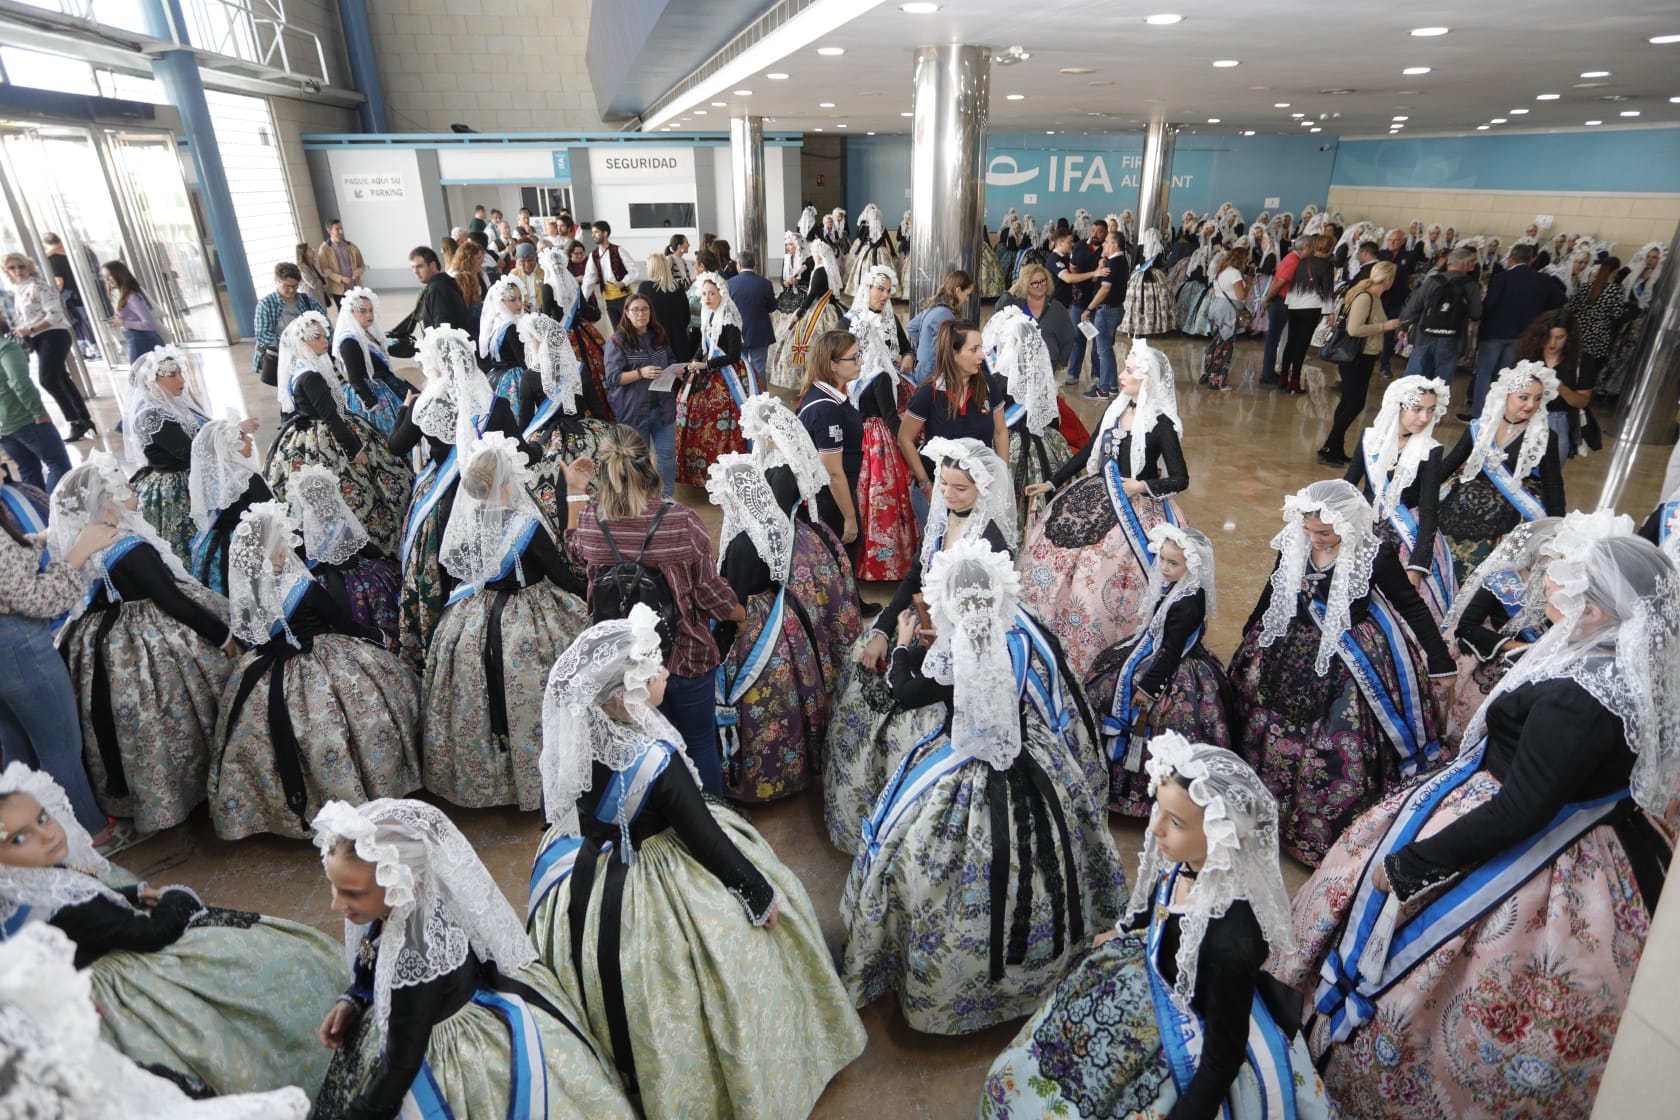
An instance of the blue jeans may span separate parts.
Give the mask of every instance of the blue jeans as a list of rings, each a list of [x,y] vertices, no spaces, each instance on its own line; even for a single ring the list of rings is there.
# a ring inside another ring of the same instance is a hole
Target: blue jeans
[[[748,347],[743,350],[744,357],[754,373],[756,382],[760,391],[768,391],[768,345],[757,347]]]
[[[1417,342],[1408,361],[1405,374],[1439,378],[1450,387],[1457,365],[1460,345],[1457,336],[1445,337],[1426,337]]]
[[[637,429],[654,454],[656,465],[661,478],[664,498],[672,498],[676,474],[675,431],[675,421],[662,421],[655,415],[650,415],[646,425]]]
[[[1477,358],[1472,390],[1472,397],[1466,412],[1479,416],[1492,381],[1498,373],[1513,365],[1517,339],[1481,339],[1478,344]]]
[[[1284,300],[1280,298],[1269,298],[1265,306],[1267,324],[1260,381],[1264,383],[1275,383],[1277,379],[1277,361],[1280,341],[1288,321],[1288,313]]]
[[[128,349],[129,365],[133,364],[152,350],[165,344],[159,332],[124,328]]]
[[[1087,342],[1085,335],[1078,329],[1085,309],[1084,305],[1074,304],[1069,311],[1071,321],[1074,327],[1073,340],[1066,371],[1067,378],[1072,382],[1077,382],[1082,373]]]
[[[693,761],[701,779],[702,789],[706,792],[721,797],[723,788],[721,764],[717,743],[714,676],[686,677],[671,674],[667,679],[665,695],[659,708],[683,738],[689,758]]]
[[[21,481],[51,493],[60,478],[70,470],[71,466],[63,440],[51,422],[27,424],[10,435],[0,438],[0,443],[18,465]],[[43,482],[43,469],[46,477]]]
[[[20,762],[50,775],[65,791],[77,821],[92,835],[106,828],[107,818],[95,802],[82,761],[82,733],[75,692],[64,662],[53,646],[49,622],[13,614],[0,614],[0,749],[5,763]]]
[[[1116,336],[1121,314],[1121,308],[1106,302],[1097,308],[1093,318],[1098,334],[1094,341],[1096,369],[1096,384],[1098,388],[1111,392],[1117,392],[1117,363],[1115,351]]]

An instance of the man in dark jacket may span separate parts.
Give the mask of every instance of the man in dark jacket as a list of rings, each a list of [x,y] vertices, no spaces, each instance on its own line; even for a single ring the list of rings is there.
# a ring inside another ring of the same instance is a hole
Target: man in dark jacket
[[[1540,314],[1564,306],[1566,294],[1560,280],[1532,268],[1536,248],[1528,243],[1512,246],[1504,267],[1493,274],[1484,301],[1470,414],[1479,415],[1492,380],[1500,371],[1513,365],[1518,337]]]
[[[1391,262],[1395,267],[1395,278],[1381,298],[1386,319],[1398,319],[1411,289],[1411,279],[1416,260],[1415,255],[1407,250],[1407,237],[1404,229],[1396,228],[1388,232],[1385,246],[1378,254],[1378,260]],[[1397,331],[1386,331],[1384,335],[1383,347],[1379,363],[1382,376],[1389,379],[1392,375],[1391,367]]]
[[[477,323],[472,320],[464,297],[456,281],[443,270],[436,252],[428,246],[418,246],[410,252],[409,261],[416,277],[423,285],[418,307],[419,325],[431,327],[447,325],[459,328],[476,340]]]
[[[1448,256],[1445,267],[1430,272],[1419,285],[1403,308],[1400,318],[1413,341],[1413,350],[1406,369],[1407,374],[1438,378],[1450,386],[1469,323],[1482,317],[1481,289],[1470,273],[1476,262],[1476,250],[1456,247]]]
[[[735,254],[738,272],[726,281],[729,293],[742,318],[742,347],[760,388],[767,388],[768,349],[775,338],[771,316],[776,309],[776,298],[772,283],[756,271],[759,264],[755,252],[743,249]]]

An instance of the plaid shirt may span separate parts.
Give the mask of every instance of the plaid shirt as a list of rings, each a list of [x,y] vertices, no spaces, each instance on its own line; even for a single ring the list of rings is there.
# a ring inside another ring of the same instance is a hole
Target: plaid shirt
[[[720,661],[707,621],[729,617],[739,604],[733,590],[716,569],[708,531],[698,515],[684,506],[673,504],[643,556],[644,563],[662,572],[678,610],[679,624],[667,668],[676,676],[694,678],[712,672]],[[580,515],[577,527],[566,532],[566,547],[588,567],[591,585],[597,572],[615,562],[591,503]],[[612,521],[609,531],[626,563],[634,561],[659,507],[659,498],[654,498],[643,515]]]
[[[286,304],[279,292],[275,291],[263,297],[258,303],[255,310],[255,338],[251,368],[253,372],[260,372],[260,354],[265,347],[278,347],[281,317]],[[311,310],[326,315],[325,308],[300,288],[296,298],[299,316]]]

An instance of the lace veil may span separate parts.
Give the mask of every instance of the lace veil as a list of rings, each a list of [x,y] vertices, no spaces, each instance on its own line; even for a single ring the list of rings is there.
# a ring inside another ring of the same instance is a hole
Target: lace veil
[[[1148,345],[1142,337],[1134,337],[1125,365],[1127,370],[1142,379],[1135,401],[1123,392],[1109,405],[1093,438],[1101,449],[1101,441],[1118,426],[1127,407],[1135,405],[1136,411],[1131,429],[1130,466],[1133,478],[1143,471],[1147,460],[1146,438],[1162,416],[1166,416],[1181,437],[1184,429],[1179,414],[1174,375],[1170,361],[1165,353]],[[1103,468],[1101,454],[1092,454],[1086,468],[1087,475],[1097,475]]]
[[[953,689],[950,741],[955,752],[985,762],[996,770],[1006,770],[1018,756],[1022,747],[1020,702],[1007,640],[1019,598],[1019,580],[1008,554],[994,552],[982,540],[968,537],[936,555],[923,581],[923,591],[937,635],[923,662],[924,675]]]
[[[167,423],[174,420],[191,437],[205,420],[205,414],[192,395],[193,374],[191,364],[184,352],[174,345],[165,345],[153,349],[131,365],[128,375],[127,390],[123,403],[124,460],[131,470],[144,466],[146,449]],[[171,395],[158,385],[158,376],[172,370],[180,371],[183,379],[183,392],[179,395]]]
[[[110,870],[109,862],[95,850],[91,836],[76,819],[64,791],[51,776],[14,760],[0,774],[0,794],[22,794],[30,796],[64,829],[68,852],[60,867],[19,867],[0,863],[0,923],[8,922],[25,906],[35,911],[34,917],[47,920],[65,907],[80,905],[98,896],[120,901],[120,895],[102,883],[99,877]]]
[[[518,442],[499,432],[490,432],[470,443],[462,456],[461,480],[439,548],[439,562],[452,576],[477,591],[507,573],[511,553],[512,569],[524,581],[519,559],[527,532],[533,525],[542,531],[542,518],[526,487],[532,476]]]
[[[342,415],[344,408],[344,389],[330,350],[317,356],[307,345],[307,340],[331,337],[332,329],[324,315],[313,310],[301,314],[286,327],[279,339],[277,368],[279,372],[277,390],[282,414],[295,411],[293,384],[298,374],[311,370],[320,373],[334,392],[335,404]]]
[[[527,366],[538,370],[545,394],[558,401],[565,415],[577,414],[577,402],[582,390],[582,379],[579,361],[567,333],[559,322],[540,312],[530,312],[519,319],[517,329],[525,350]]]
[[[310,561],[330,565],[343,564],[355,556],[367,545],[369,538],[361,522],[345,501],[337,478],[321,464],[309,463],[295,471],[288,481],[287,491],[292,516],[300,526],[306,556]]]
[[[424,330],[419,356],[427,381],[415,403],[412,415],[415,423],[429,439],[464,448],[476,434],[478,419],[487,415],[494,401],[494,391],[474,360],[471,340],[463,330],[451,327],[431,327]]]
[[[829,289],[838,301],[843,285],[843,279],[841,267],[832,247],[827,241],[820,238],[807,241],[808,255],[813,259],[813,280],[816,270],[824,271],[828,274]]]
[[[110,454],[95,451],[84,462],[63,475],[50,497],[47,542],[51,555],[68,556],[82,530],[96,520],[107,520],[125,534],[136,536],[151,545],[177,582],[194,582],[171,547],[139,513],[124,504],[135,499],[120,465]],[[81,568],[82,575],[93,581],[108,581],[107,560],[109,549],[91,555]],[[69,613],[70,620],[80,616],[86,605],[85,599],[77,601]]]
[[[712,503],[720,508],[723,516],[719,539],[718,565],[721,572],[729,545],[739,533],[746,533],[756,553],[769,569],[771,579],[778,584],[785,583],[790,569],[794,542],[794,524],[787,512],[779,509],[773,492],[762,470],[747,453],[725,453],[709,468],[707,490]]]
[[[1373,529],[1374,517],[1370,506],[1354,485],[1335,479],[1315,482],[1286,498],[1283,508],[1285,526],[1269,543],[1280,554],[1280,560],[1270,577],[1271,598],[1264,616],[1260,646],[1269,647],[1286,631],[1298,608],[1298,598],[1309,563],[1310,543],[1302,523],[1307,516],[1315,516],[1333,527],[1342,539],[1334,566],[1313,670],[1324,677],[1342,634],[1349,628],[1351,603],[1368,592],[1374,561],[1382,542]]]
[[[539,263],[542,269],[544,281],[551,289],[563,324],[571,319],[581,297],[577,279],[569,271],[566,251],[557,246],[539,250]]]
[[[1500,372],[1488,392],[1481,415],[1480,431],[1461,470],[1460,480],[1467,482],[1476,477],[1490,458],[1496,461],[1505,453],[1495,445],[1495,434],[1506,413],[1506,403],[1510,394],[1538,381],[1543,390],[1543,400],[1525,425],[1516,469],[1512,473],[1517,480],[1525,478],[1538,465],[1545,454],[1550,433],[1545,406],[1558,396],[1558,378],[1543,362],[1526,360]]]
[[[741,434],[751,443],[753,459],[761,470],[766,471],[785,466],[791,470],[801,497],[814,516],[817,497],[829,484],[829,475],[809,433],[795,414],[770,393],[759,393],[747,399],[741,407]]]
[[[1186,1010],[1194,994],[1201,947],[1209,922],[1226,914],[1234,901],[1248,901],[1274,957],[1293,949],[1290,900],[1280,872],[1277,802],[1248,764],[1227,749],[1192,742],[1170,730],[1151,739],[1146,767],[1151,798],[1163,782],[1186,779],[1191,800],[1202,808],[1207,854],[1180,913],[1180,941],[1172,1000]],[[1138,874],[1128,908],[1127,921],[1151,908],[1159,878],[1169,867],[1151,828],[1147,830]],[[1151,824],[1159,810],[1158,802],[1152,809]]]
[[[243,495],[252,479],[261,477],[254,446],[247,455],[245,437],[237,422],[230,420],[212,420],[205,423],[193,438],[188,486],[191,516],[198,530],[208,530],[221,511],[236,503]]]
[[[855,307],[847,316],[849,329],[859,344],[859,374],[847,387],[848,398],[854,407],[860,409],[866,389],[878,377],[896,378],[898,374],[897,364],[887,341],[890,333],[896,341],[896,332],[890,332],[885,316],[893,313],[889,307],[880,312],[871,311],[866,305],[868,283],[860,283],[860,297],[865,301],[861,307]]]
[[[963,534],[963,540],[980,540],[989,524],[995,524],[1011,549],[1016,545],[1016,506],[1008,468],[989,446],[974,438],[955,440],[935,436],[924,443],[922,453],[935,464],[935,476],[927,521],[922,535],[921,561],[925,569],[941,546],[949,520],[949,512],[937,471],[948,464],[968,475],[980,493],[970,515],[972,520]]]
[[[1147,628],[1158,650],[1168,615],[1175,604],[1199,590],[1204,593],[1205,617],[1213,618],[1217,610],[1214,549],[1210,539],[1198,530],[1180,527],[1163,522],[1150,529],[1147,534],[1150,550],[1155,559],[1151,566],[1149,582],[1140,617],[1148,620]],[[1183,553],[1186,569],[1185,574],[1170,585],[1165,584],[1160,562],[1162,543],[1173,542]]]
[[[231,628],[242,641],[254,647],[270,641],[278,627],[293,648],[301,648],[287,621],[287,601],[300,585],[312,581],[306,565],[295,552],[300,543],[298,526],[285,502],[272,501],[254,504],[244,512],[228,546],[228,581]]]
[[[707,272],[699,274],[694,283],[694,292],[700,299],[700,327],[703,342],[708,346],[720,345],[721,332],[726,326],[733,325],[739,330],[742,325],[741,315],[730,294],[727,282],[719,274]],[[714,309],[705,306],[703,289],[707,286],[714,288],[719,294],[719,306]],[[701,361],[708,355],[696,355]]]
[[[1415,481],[1418,468],[1437,444],[1433,436],[1435,426],[1448,410],[1451,389],[1443,380],[1417,375],[1399,377],[1385,390],[1380,410],[1371,430],[1371,436],[1378,448],[1379,462],[1374,471],[1367,467],[1377,518],[1384,518],[1401,504],[1402,494]],[[1432,419],[1427,427],[1409,438],[1403,447],[1400,443],[1400,413],[1418,406],[1423,396],[1432,393],[1436,398]]]
[[[1502,538],[1492,551],[1460,584],[1442,626],[1444,634],[1452,635],[1478,591],[1499,573],[1508,571],[1524,576],[1525,600],[1521,608],[1501,629],[1502,634],[1514,635],[1526,628],[1544,629],[1547,623],[1546,615],[1545,570],[1552,558],[1548,546],[1562,518],[1544,518],[1531,522],[1521,522]]]
[[[340,303],[333,331],[331,353],[337,356],[345,339],[354,339],[362,352],[364,368],[370,378],[376,370],[372,355],[376,353],[385,359],[385,340],[378,326],[379,298],[372,289],[358,285],[346,291]],[[365,329],[357,319],[355,312],[361,308],[372,311],[374,327]]]
[[[1040,437],[1059,416],[1057,391],[1052,363],[1038,325],[1017,306],[1012,305],[994,314],[982,331],[982,344],[990,359],[992,368],[1006,377],[1009,394],[1026,408],[1026,425],[1032,434]]]
[[[885,279],[888,284],[890,297],[890,292],[897,289],[899,281],[895,270],[884,264],[876,264],[869,267],[859,279],[851,308],[852,312],[869,311],[869,292],[878,281]],[[879,315],[894,314],[889,302]],[[896,349],[896,336],[892,345]]]
[[[384,1038],[389,1016],[392,989],[426,984],[459,968],[471,950],[482,962],[494,962],[500,972],[510,977],[536,961],[536,954],[522,923],[468,841],[440,809],[415,800],[381,798],[356,807],[339,800],[327,801],[313,820],[314,838],[324,860],[342,840],[352,844],[356,857],[373,865],[390,913],[384,924],[374,979],[374,1015],[379,1037]],[[345,922],[346,946],[352,953],[359,947],[364,928]]]
[[[663,667],[655,612],[643,604],[635,604],[627,618],[598,623],[582,633],[560,656],[549,676],[543,702],[543,748],[540,761],[546,817],[565,833],[578,834],[577,799],[591,788],[593,763],[599,762],[615,772],[623,772],[653,739],[675,747],[699,786],[697,771],[687,756],[682,737],[658,710],[648,704],[648,687]],[[621,723],[607,714],[603,706],[619,695],[631,723]]]
[[[501,327],[516,323],[519,317],[530,309],[523,306],[523,291],[518,282],[511,277],[503,277],[491,285],[484,295],[477,338],[478,344],[478,353],[481,358],[489,358]],[[504,300],[518,295],[521,300],[522,311],[517,315],[506,306]]]

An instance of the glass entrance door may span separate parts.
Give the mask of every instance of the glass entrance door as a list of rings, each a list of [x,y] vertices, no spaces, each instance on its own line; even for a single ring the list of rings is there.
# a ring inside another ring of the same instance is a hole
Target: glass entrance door
[[[226,338],[207,255],[200,240],[192,208],[182,176],[175,138],[166,134],[125,132],[109,134],[110,152],[116,167],[112,178],[124,191],[138,236],[151,249],[162,286],[156,290],[175,328],[174,337],[185,344],[222,344]]]

